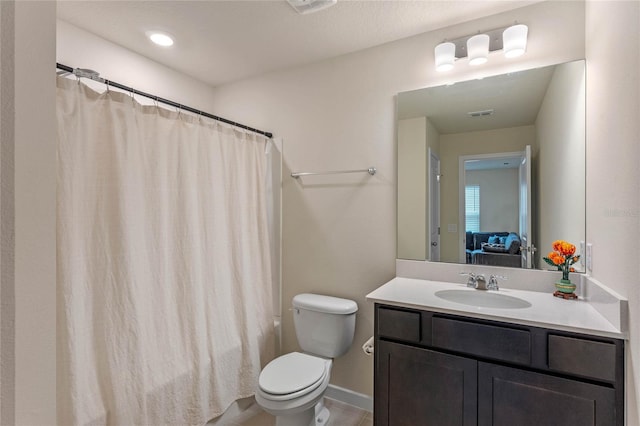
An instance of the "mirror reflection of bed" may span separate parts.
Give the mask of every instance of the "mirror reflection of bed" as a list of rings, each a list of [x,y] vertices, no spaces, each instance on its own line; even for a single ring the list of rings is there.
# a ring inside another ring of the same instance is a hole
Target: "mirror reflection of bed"
[[[534,268],[544,267],[540,261],[556,239],[564,239],[577,244],[585,239],[585,83],[584,60],[447,85],[398,93],[398,258],[498,266]],[[468,201],[466,192],[476,186],[478,206]],[[509,242],[520,241],[510,246],[498,239],[513,234]]]

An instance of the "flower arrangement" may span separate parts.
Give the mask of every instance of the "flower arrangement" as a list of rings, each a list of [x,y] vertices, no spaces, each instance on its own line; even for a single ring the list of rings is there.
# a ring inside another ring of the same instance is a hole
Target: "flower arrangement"
[[[579,261],[580,255],[575,255],[576,247],[574,245],[562,240],[557,240],[552,245],[553,251],[550,252],[547,257],[543,258],[546,263],[552,266],[556,266],[559,271],[562,271],[562,281],[569,281],[569,272],[576,272],[572,265]]]

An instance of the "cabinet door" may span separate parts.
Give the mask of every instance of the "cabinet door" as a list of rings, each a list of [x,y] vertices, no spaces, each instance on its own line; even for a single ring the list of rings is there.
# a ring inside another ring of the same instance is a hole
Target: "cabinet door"
[[[616,425],[615,392],[612,388],[522,370],[485,363],[479,363],[479,376],[478,393],[479,405],[478,418],[480,426],[577,426],[607,426]]]
[[[376,426],[477,426],[477,361],[461,357],[378,340],[376,350],[376,371],[374,395],[374,421]]]

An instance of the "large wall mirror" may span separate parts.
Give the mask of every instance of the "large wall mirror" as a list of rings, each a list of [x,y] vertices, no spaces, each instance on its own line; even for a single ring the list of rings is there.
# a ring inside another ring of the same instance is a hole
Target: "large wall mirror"
[[[485,265],[548,269],[542,259],[551,249],[552,242],[559,239],[568,241],[580,248],[580,242],[586,240],[585,208],[585,65],[584,60],[401,93],[397,97],[398,189],[397,258]],[[584,270],[583,263],[577,263],[576,270]]]

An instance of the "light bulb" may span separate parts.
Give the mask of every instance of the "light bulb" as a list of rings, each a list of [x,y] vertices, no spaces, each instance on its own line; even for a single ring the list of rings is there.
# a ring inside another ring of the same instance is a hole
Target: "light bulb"
[[[160,46],[167,47],[171,46],[175,43],[172,37],[165,33],[155,31],[153,32],[147,32],[147,35],[152,42]]]

